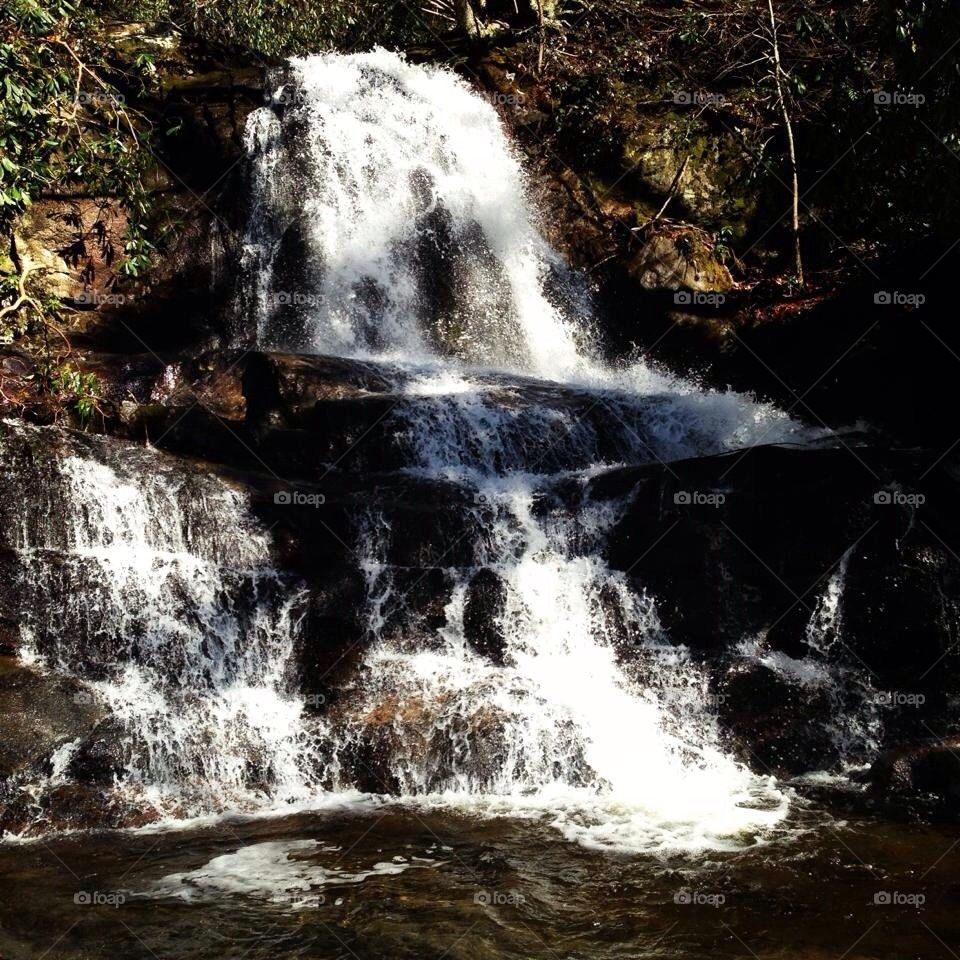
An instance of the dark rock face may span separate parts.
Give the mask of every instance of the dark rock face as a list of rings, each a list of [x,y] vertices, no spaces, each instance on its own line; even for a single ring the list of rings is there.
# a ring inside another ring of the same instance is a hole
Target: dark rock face
[[[687,461],[672,465],[626,471],[618,478],[625,490],[632,488],[631,501],[611,536],[611,561],[615,568],[626,569],[658,597],[660,617],[674,640],[700,650],[723,650],[745,637],[776,625],[798,605],[811,612],[810,594],[867,526],[873,491],[879,484],[842,449],[813,452],[767,447],[716,458]],[[837,492],[838,473],[846,484],[841,494]]]
[[[397,795],[401,792],[399,781],[391,769],[390,761],[397,751],[396,734],[388,728],[380,727],[364,731],[362,735],[352,741],[342,753],[341,761],[344,766],[345,782],[354,783],[360,791],[376,794]]]
[[[312,589],[306,600],[295,656],[297,675],[293,682],[305,697],[309,708],[321,711],[337,699],[344,679],[354,672],[366,648],[365,626],[361,623],[366,593],[365,579],[360,571],[342,564],[337,574],[328,577],[327,582]]]
[[[107,717],[86,738],[71,758],[68,770],[69,775],[79,783],[104,787],[109,786],[123,776],[128,759],[125,755],[125,737],[122,723],[116,717]]]
[[[503,624],[507,594],[507,589],[501,578],[490,568],[482,568],[473,577],[468,587],[464,610],[464,632],[467,640],[476,652],[500,666],[504,665],[505,639]]]
[[[914,454],[882,454],[861,446],[851,451],[843,448],[815,450],[763,447],[720,457],[621,471],[605,481],[630,492],[630,501],[610,540],[613,567],[628,570],[660,598],[659,613],[675,641],[703,650],[722,649],[746,636],[768,631],[777,648],[794,657],[807,646],[799,633],[814,613],[814,600],[827,579],[850,551],[848,582],[862,589],[847,591],[844,614],[855,623],[865,617],[865,628],[876,629],[881,621],[873,611],[876,584],[896,571],[901,582],[921,578],[927,591],[939,582],[948,593],[955,564],[947,548],[957,531],[948,505],[954,482],[943,471],[926,473],[929,462]],[[949,640],[948,615],[920,628]],[[888,617],[882,630],[891,637],[902,627],[889,615],[893,604],[882,603]],[[919,553],[927,562],[912,565],[917,574],[904,573],[904,566]],[[922,506],[911,500],[923,486]],[[860,577],[873,580],[869,592]],[[661,545],[643,554],[659,537]]]
[[[733,747],[748,766],[761,772],[769,772],[779,776],[790,776],[808,771],[831,768],[840,757],[837,745],[830,736],[831,716],[836,704],[826,691],[792,683],[768,667],[755,661],[742,660],[733,662],[720,673],[717,685],[718,714],[722,725],[733,734]]]
[[[594,495],[626,497],[628,503],[610,538],[610,562],[655,596],[658,613],[672,641],[690,646],[715,676],[721,722],[748,757],[784,774],[835,764],[838,751],[825,734],[845,713],[877,728],[883,744],[954,731],[960,615],[956,607],[959,533],[955,511],[956,479],[929,454],[880,452],[858,444],[815,450],[756,448],[733,455],[611,472],[594,483]],[[757,638],[765,667],[753,656],[728,658],[748,638]]]

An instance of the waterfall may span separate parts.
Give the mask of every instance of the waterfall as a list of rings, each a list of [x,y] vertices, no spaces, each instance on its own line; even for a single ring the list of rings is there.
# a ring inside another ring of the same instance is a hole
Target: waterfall
[[[35,492],[24,504],[11,545],[17,556],[25,660],[87,680],[87,695],[103,703],[109,712],[91,745],[66,744],[52,776],[63,781],[72,764],[93,762],[102,755],[111,767],[98,777],[108,794],[122,778],[125,799],[162,812],[192,815],[263,801],[267,797],[286,800],[306,797],[306,737],[300,721],[302,707],[291,686],[290,658],[297,627],[298,588],[273,569],[268,537],[250,513],[242,493],[203,471],[177,468],[163,455],[104,440],[71,439],[54,430],[8,425],[0,433],[0,450],[17,486]],[[55,444],[61,447],[56,457],[43,452]],[[97,749],[119,742],[121,749]]]
[[[274,78],[271,102],[249,118],[246,144],[253,166],[253,199],[244,252],[244,306],[260,347],[334,354],[393,364],[395,393],[410,400],[398,429],[411,452],[411,473],[457,481],[473,491],[475,525],[486,532],[473,565],[439,572],[450,588],[440,627],[397,628],[397,615],[423,578],[386,562],[391,520],[374,510],[362,548],[368,585],[369,653],[351,688],[326,720],[337,788],[350,787],[361,777],[410,799],[505,811],[544,812],[564,834],[583,843],[627,849],[719,847],[782,819],[788,801],[771,781],[754,776],[724,754],[701,669],[663,634],[652,597],[638,596],[600,560],[609,517],[587,506],[542,508],[561,477],[579,482],[604,466],[678,458],[803,435],[781,412],[736,394],[706,391],[643,364],[604,366],[583,282],[569,272],[540,236],[521,169],[492,106],[447,70],[412,65],[393,53],[377,53],[298,59]]]
[[[466,397],[484,388],[480,371],[510,371],[588,391],[611,430],[633,435],[623,456],[654,432],[661,457],[680,457],[809,436],[780,410],[733,392],[710,391],[644,363],[604,365],[586,285],[543,240],[527,198],[526,179],[493,106],[447,69],[410,64],[397,54],[380,51],[367,54],[315,56],[294,61],[274,76],[270,103],[251,114],[246,127],[252,194],[241,263],[241,338],[266,348],[388,361],[419,375],[408,389],[423,395]]]
[[[254,276],[253,304],[259,344],[341,355],[420,358],[444,353],[482,364],[529,368],[546,375],[572,372],[581,362],[570,296],[565,310],[551,302],[545,287],[551,279],[556,300],[563,294],[562,265],[541,240],[523,200],[521,169],[505,143],[495,111],[446,70],[411,65],[396,55],[381,52],[359,56],[327,56],[296,60],[278,81],[274,99],[282,105],[282,121],[270,106],[254,114],[247,126],[247,148],[255,159],[252,212],[245,251],[246,267]]]
[[[443,627],[433,643],[410,648],[407,638],[383,636],[383,611],[403,590],[389,564],[369,560],[372,629],[380,633],[367,658],[363,679],[330,730],[344,752],[380,760],[381,777],[403,796],[478,811],[517,814],[546,813],[564,836],[590,846],[624,850],[724,848],[737,845],[736,837],[775,823],[786,813],[786,798],[766,779],[755,777],[724,755],[709,702],[707,677],[682,648],[672,646],[665,636],[651,598],[633,593],[622,577],[609,571],[597,557],[610,517],[602,511],[545,520],[534,515],[539,492],[528,479],[516,477],[508,484],[481,486],[480,507],[491,536],[475,567],[450,571],[455,580]],[[471,594],[479,581],[500,594],[500,605],[480,610],[488,629],[479,642],[469,627]]]
[[[627,850],[733,848],[784,818],[790,800],[771,779],[754,775],[725,753],[702,667],[664,634],[654,598],[607,568],[602,555],[618,504],[599,506],[583,493],[589,478],[613,464],[656,462],[808,436],[781,411],[732,392],[707,391],[641,363],[605,366],[584,286],[541,238],[521,170],[493,108],[450,72],[381,52],[296,59],[272,81],[270,102],[249,117],[250,204],[237,292],[238,341],[271,349],[377,360],[404,404],[392,422],[408,453],[407,473],[457,484],[470,495],[464,522],[483,532],[468,564],[402,570],[391,560],[392,516],[373,501],[358,522],[357,552],[366,583],[366,657],[322,716],[307,715],[294,653],[302,630],[304,585],[274,569],[269,536],[238,489],[199,469],[179,467],[152,450],[121,454],[109,441],[66,440],[61,457],[37,458],[32,430],[3,432],[9,460],[38,494],[17,535],[29,656],[45,668],[81,676],[109,709],[103,736],[121,742],[123,770],[107,770],[104,789],[125,789],[167,817],[317,803],[330,792],[386,790],[408,803],[443,804],[479,812],[542,816],[578,843]],[[443,611],[432,620],[399,617],[426,577],[436,578]],[[65,744],[49,778],[66,779],[90,743]]]

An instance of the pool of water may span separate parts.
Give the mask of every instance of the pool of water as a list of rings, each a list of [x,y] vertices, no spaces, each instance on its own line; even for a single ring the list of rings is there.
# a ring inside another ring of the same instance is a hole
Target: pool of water
[[[0,902],[0,956],[6,960],[120,957],[160,960],[187,958],[459,958],[591,958],[788,958],[792,960],[876,958],[956,958],[960,936],[960,828],[856,820],[836,821],[809,806],[792,814],[784,834],[741,851],[667,857],[611,854],[564,841],[545,821],[470,817],[386,805],[210,824],[156,832],[104,832],[0,846],[0,869],[5,893]]]

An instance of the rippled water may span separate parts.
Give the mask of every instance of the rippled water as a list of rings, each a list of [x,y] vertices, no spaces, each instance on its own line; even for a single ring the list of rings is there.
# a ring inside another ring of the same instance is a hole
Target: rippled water
[[[0,867],[8,891],[0,904],[0,955],[9,960],[51,958],[264,958],[325,957],[514,958],[705,958],[941,958],[950,957],[960,936],[960,887],[955,866],[960,830],[863,822],[833,823],[811,809],[795,811],[788,825],[795,832],[765,846],[700,859],[617,856],[562,842],[551,828],[536,820],[477,818],[370,804],[284,818],[238,821],[174,832],[82,835],[0,848]]]

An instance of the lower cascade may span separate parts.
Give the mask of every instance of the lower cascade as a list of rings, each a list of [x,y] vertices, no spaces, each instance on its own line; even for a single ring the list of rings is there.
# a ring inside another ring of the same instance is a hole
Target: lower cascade
[[[6,483],[35,491],[8,529],[2,551],[28,614],[19,625],[21,654],[49,674],[77,681],[76,701],[93,731],[61,740],[47,761],[6,781],[7,831],[27,838],[72,826],[55,817],[55,800],[81,781],[102,792],[117,826],[306,807],[365,793],[425,807],[445,806],[475,814],[543,817],[566,837],[589,846],[628,850],[725,849],[750,843],[785,819],[792,795],[770,775],[750,771],[725,745],[706,668],[663,624],[656,594],[608,563],[610,531],[621,521],[625,496],[594,497],[594,481],[619,465],[655,465],[767,443],[808,443],[817,437],[771,406],[671,377],[639,361],[607,366],[593,331],[585,286],[546,245],[525,197],[525,180],[491,106],[450,73],[380,52],[298,59],[273,76],[268,103],[249,117],[246,141],[251,172],[249,219],[236,295],[238,344],[263,350],[331,356],[369,365],[395,403],[384,413],[397,449],[388,474],[419,489],[456,490],[458,526],[437,531],[430,560],[396,556],[404,534],[395,511],[371,494],[342,527],[363,585],[359,627],[313,689],[304,684],[303,651],[333,645],[302,573],[285,570],[267,510],[228,476],[178,463],[162,452],[40,428],[0,425]],[[828,646],[837,627],[842,577],[834,576],[809,625],[810,647]],[[852,752],[875,732],[870,716],[837,728]],[[743,656],[763,661],[763,648],[744,636]],[[337,461],[322,476],[341,477],[356,467]],[[352,442],[363,465],[364,432]]]

